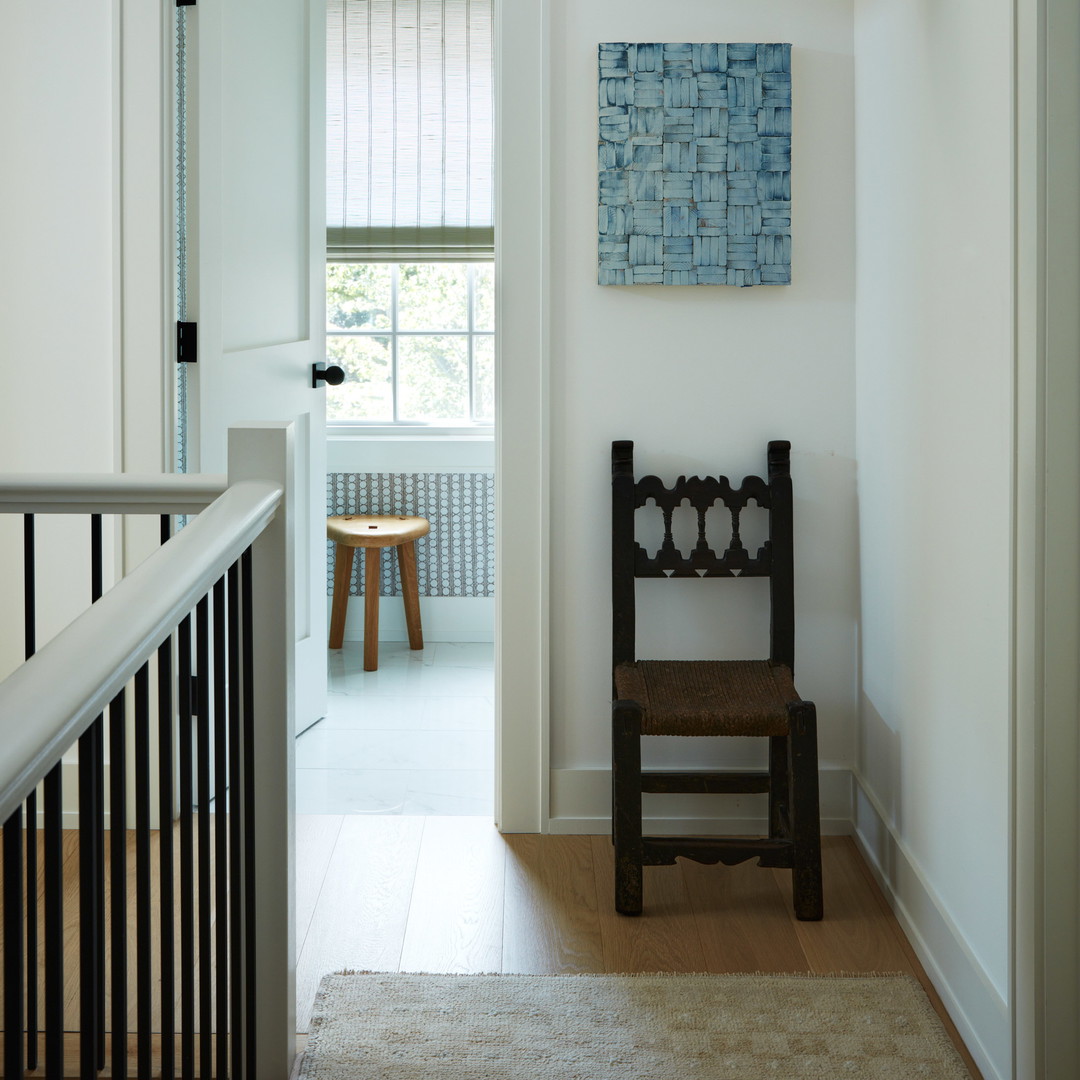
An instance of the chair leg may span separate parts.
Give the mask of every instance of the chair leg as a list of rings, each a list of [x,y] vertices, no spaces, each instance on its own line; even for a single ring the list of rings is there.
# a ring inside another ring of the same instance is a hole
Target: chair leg
[[[335,553],[334,584],[328,645],[330,649],[342,649],[354,552],[354,547],[337,543]]]
[[[627,915],[641,914],[643,900],[642,871],[641,766],[641,706],[631,701],[615,701],[613,705],[613,819],[612,823],[615,854],[615,905],[617,912]]]
[[[784,736],[772,736],[769,740],[769,837],[773,839],[790,839],[790,787],[788,773],[788,738]]]
[[[789,709],[790,724],[789,751],[794,852],[792,871],[793,902],[797,919],[805,921],[819,921],[823,915],[822,884],[820,849],[820,824],[816,732],[816,708],[812,702],[802,702]]]
[[[415,650],[423,649],[423,644],[414,543],[410,539],[396,548],[410,649]]]
[[[376,547],[365,548],[365,612],[364,635],[364,671],[375,671],[378,667],[378,655],[379,643],[378,639],[381,562],[381,549]]]

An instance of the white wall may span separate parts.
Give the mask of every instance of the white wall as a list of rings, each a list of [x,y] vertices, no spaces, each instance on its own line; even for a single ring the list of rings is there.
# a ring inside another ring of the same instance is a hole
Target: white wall
[[[638,472],[746,475],[765,471],[765,442],[779,437],[792,441],[796,526],[797,686],[818,704],[822,765],[848,767],[854,760],[856,573],[853,375],[853,97],[852,8],[848,0],[807,5],[796,0],[683,0],[675,5],[643,0],[553,0],[551,5],[550,80],[551,221],[550,226],[551,624],[552,827],[598,828],[609,806],[605,775],[610,755],[610,442],[617,438],[635,439]],[[788,287],[601,287],[596,284],[596,44],[611,41],[785,41],[793,44],[793,284]],[[651,633],[639,608],[639,656],[767,655],[767,615],[761,581],[700,583],[698,607],[686,582],[646,583],[641,595],[664,609]],[[736,765],[759,757],[757,745],[730,741],[716,763]],[[687,740],[649,746],[656,762],[685,760]]]
[[[857,826],[910,932],[985,1070],[1005,1076],[1008,1058],[1010,761],[1012,398],[1011,107],[1012,5],[1006,0],[858,0],[856,7],[857,283],[856,287],[857,439],[861,583],[861,665]]]
[[[0,471],[112,471],[118,462],[118,212],[114,6],[112,0],[64,0],[50,4],[22,2],[5,5],[0,47],[0,142],[4,157],[0,185]],[[50,637],[87,604],[88,528],[85,522],[41,521],[40,578],[43,594],[39,640]],[[21,529],[15,521],[0,521],[0,610],[21,612]],[[22,658],[22,619],[0,618],[0,678]]]
[[[5,7],[5,32],[0,37],[0,93],[7,105],[0,113],[0,137],[6,163],[0,177],[0,364],[0,461],[5,470],[86,470],[112,467],[116,450],[114,364],[117,309],[113,48],[113,6],[110,0],[70,1],[47,5],[20,3]]]

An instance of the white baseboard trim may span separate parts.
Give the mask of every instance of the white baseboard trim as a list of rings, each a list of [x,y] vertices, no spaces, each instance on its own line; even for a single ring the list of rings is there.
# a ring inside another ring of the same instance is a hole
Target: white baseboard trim
[[[964,1041],[986,1080],[1007,1080],[1012,1075],[1011,1020],[1007,1003],[993,984],[918,865],[897,834],[878,801],[854,772],[854,839]]]
[[[767,832],[767,804],[765,795],[644,795],[644,829],[654,835],[705,835],[714,834],[753,835]],[[611,775],[609,769],[553,769],[551,773],[551,809],[549,831],[558,834],[602,834],[610,832]],[[852,829],[852,776],[849,767],[826,767],[819,772],[822,833],[829,835],[848,835]]]
[[[494,642],[494,624],[495,602],[494,597],[420,597],[422,631],[426,642]],[[396,642],[408,640],[401,596],[380,597],[379,614],[379,641]],[[345,640],[355,642],[363,641],[364,609],[364,597],[349,597],[346,617]]]

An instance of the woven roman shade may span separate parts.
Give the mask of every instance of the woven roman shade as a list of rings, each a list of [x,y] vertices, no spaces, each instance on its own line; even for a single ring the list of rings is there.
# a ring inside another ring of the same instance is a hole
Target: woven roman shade
[[[373,262],[491,260],[494,253],[493,202],[493,0],[327,0],[327,242],[329,260]]]

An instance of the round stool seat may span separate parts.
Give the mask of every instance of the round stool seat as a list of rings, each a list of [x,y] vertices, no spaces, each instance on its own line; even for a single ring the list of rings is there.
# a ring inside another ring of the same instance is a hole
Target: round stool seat
[[[396,515],[372,515],[349,514],[327,517],[327,536],[333,542],[350,547],[378,548],[396,546],[429,534],[430,528],[428,520],[424,517]]]

